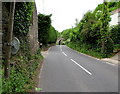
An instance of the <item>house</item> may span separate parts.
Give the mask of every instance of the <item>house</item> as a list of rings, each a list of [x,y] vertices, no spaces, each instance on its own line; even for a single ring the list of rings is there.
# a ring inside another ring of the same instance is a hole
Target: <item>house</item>
[[[115,25],[116,25],[120,24],[120,8],[118,9],[117,9],[113,11],[109,14],[111,14],[111,17],[110,26]]]

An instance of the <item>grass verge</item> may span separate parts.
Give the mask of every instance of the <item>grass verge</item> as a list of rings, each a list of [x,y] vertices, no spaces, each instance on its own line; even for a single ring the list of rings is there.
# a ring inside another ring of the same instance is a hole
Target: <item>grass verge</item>
[[[65,44],[69,47],[72,48],[72,49],[85,54],[95,57],[100,59],[104,57],[103,56],[100,52],[97,52],[92,49],[88,49],[87,50],[86,45],[78,45],[80,44],[69,42],[71,43]],[[109,57],[113,56],[111,55],[107,56]]]

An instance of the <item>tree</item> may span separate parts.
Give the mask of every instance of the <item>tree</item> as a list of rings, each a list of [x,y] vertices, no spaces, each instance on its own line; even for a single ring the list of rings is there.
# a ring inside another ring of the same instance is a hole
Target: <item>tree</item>
[[[97,31],[96,27],[97,19],[96,20],[95,14],[94,14],[90,11],[88,11],[84,16],[82,20],[82,25],[81,23],[82,27],[81,29],[81,26],[79,30],[82,30],[80,32],[81,42],[92,44],[96,44],[97,37],[96,37],[98,29]]]
[[[109,23],[111,19],[110,20],[110,16],[108,8],[108,3],[106,2],[104,2],[103,5],[102,15],[100,19],[101,24],[101,28],[100,32],[101,36],[101,53],[104,54],[102,55],[106,57],[109,53],[113,51],[113,43],[109,35]]]
[[[57,37],[57,32],[53,26],[50,26],[49,34],[49,38],[48,43],[56,43]]]
[[[47,45],[47,44],[49,40],[49,32],[51,25],[51,18],[49,18],[53,15],[49,15],[39,14],[38,17],[38,41],[41,43],[43,43],[43,45]]]
[[[65,29],[67,30],[63,30],[61,34],[65,41],[70,38],[70,35],[71,29]]]
[[[114,44],[120,44],[120,25],[115,25],[117,26],[112,26],[110,31],[112,40],[114,41]]]

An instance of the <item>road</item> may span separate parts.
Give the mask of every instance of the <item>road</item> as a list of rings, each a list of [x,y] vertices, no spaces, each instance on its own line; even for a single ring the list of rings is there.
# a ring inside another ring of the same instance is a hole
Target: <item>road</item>
[[[59,46],[54,46],[50,48],[48,54],[45,59],[42,67],[40,75],[39,88],[42,88],[42,92],[118,92],[118,66],[99,60],[77,52],[64,45],[57,45]]]

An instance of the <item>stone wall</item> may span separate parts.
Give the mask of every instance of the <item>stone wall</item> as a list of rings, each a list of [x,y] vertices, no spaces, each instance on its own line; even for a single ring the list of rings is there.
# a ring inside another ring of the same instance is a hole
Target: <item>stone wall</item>
[[[38,37],[38,20],[36,6],[35,4],[34,7],[35,5],[32,18],[32,24],[29,28],[28,36],[29,38],[30,47],[31,53],[35,53],[39,46]],[[0,18],[2,21],[2,28],[0,28],[0,43],[1,43],[3,44],[0,44],[0,48],[1,46],[3,50],[2,49],[2,53],[0,53],[1,55],[3,52],[3,56],[5,52],[5,45],[4,45],[6,41],[7,37],[5,36],[9,34],[7,34],[8,28],[8,23],[9,11],[10,3],[6,4],[8,5],[6,7],[5,4],[2,3],[2,7],[0,11],[1,12],[2,11],[2,15],[2,19]],[[1,8],[1,5],[0,6]],[[1,13],[0,14],[1,16]]]
[[[31,53],[35,53],[39,46],[38,37],[38,19],[37,12],[36,5],[34,5],[34,9],[32,17],[32,24],[29,28],[28,36],[29,36],[30,45]]]

